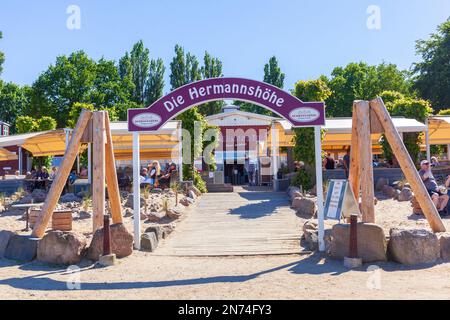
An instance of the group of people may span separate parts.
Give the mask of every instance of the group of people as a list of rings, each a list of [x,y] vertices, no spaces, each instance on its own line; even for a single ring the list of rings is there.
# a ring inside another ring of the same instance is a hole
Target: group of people
[[[164,189],[170,186],[171,179],[173,179],[177,171],[177,167],[175,163],[167,163],[164,169],[161,169],[160,163],[155,160],[146,167],[142,169],[141,174],[141,184],[147,184],[151,188],[160,188]]]
[[[30,172],[29,170],[26,174],[25,178],[28,182],[29,188],[36,189],[47,189],[49,185],[49,182],[55,178],[57,171],[57,167],[52,167],[51,171],[49,172],[47,168],[43,166],[38,169],[35,167],[33,167]]]
[[[419,170],[419,174],[430,196],[440,215],[450,215],[450,207],[449,203],[450,195],[450,175],[448,175],[445,181],[445,186],[447,189],[447,191],[441,190],[437,183],[435,178],[431,170],[432,164],[427,160],[421,160],[421,169]]]

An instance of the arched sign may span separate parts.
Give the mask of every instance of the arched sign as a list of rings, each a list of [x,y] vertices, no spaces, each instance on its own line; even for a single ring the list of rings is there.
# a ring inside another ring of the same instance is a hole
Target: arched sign
[[[240,78],[233,78],[224,77],[220,78],[211,78],[191,83],[178,88],[155,102],[147,108],[133,109],[128,109],[128,131],[155,131],[162,127],[165,123],[187,109],[196,106],[212,101],[228,99],[233,99],[250,102],[261,106],[270,110],[291,122],[294,127],[320,126],[325,124],[325,107],[323,102],[303,102],[290,94],[272,85],[258,81]]]

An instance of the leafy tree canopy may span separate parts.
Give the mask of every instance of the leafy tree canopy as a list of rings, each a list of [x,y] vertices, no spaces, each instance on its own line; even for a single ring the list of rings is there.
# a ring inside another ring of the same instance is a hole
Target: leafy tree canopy
[[[422,60],[413,65],[414,79],[414,86],[418,91],[423,99],[430,100],[435,110],[450,108],[450,18],[445,22],[437,27],[437,32],[431,35],[429,39],[425,40],[418,40],[416,43],[416,53],[421,56]]]

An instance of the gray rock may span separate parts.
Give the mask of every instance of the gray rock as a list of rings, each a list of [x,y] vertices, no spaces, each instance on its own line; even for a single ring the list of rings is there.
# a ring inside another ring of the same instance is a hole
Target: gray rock
[[[395,189],[392,187],[388,185],[385,185],[382,190],[382,192],[386,195],[390,197],[395,197],[396,195],[396,189]]]
[[[300,207],[302,199],[304,199],[303,196],[297,196],[292,199],[291,208],[296,209],[298,209]]]
[[[5,254],[6,249],[11,238],[15,233],[12,232],[7,230],[4,230],[0,231],[0,258],[3,258]]]
[[[87,242],[85,235],[73,232],[55,231],[49,231],[39,242],[37,252],[37,259],[43,262],[55,264],[62,264],[67,265],[76,264],[80,262],[84,254]]]
[[[129,217],[133,216],[133,209],[129,208],[124,208],[124,211],[123,216],[125,217]]]
[[[34,202],[38,203],[43,202],[45,201],[47,194],[45,191],[46,190],[38,189],[34,189],[32,193],[31,192],[32,199],[33,197]]]
[[[392,228],[390,231],[390,238],[388,248],[389,257],[399,263],[407,265],[412,265],[426,263],[433,263],[440,257],[440,250],[439,241],[436,234],[424,229],[408,229]]]
[[[363,262],[387,261],[387,258],[386,254],[387,248],[385,235],[382,227],[372,223],[363,223],[361,222],[357,224],[357,241],[358,257],[362,258]],[[337,224],[332,227],[331,236],[331,244],[330,253],[333,258],[342,259],[349,256],[350,225],[348,224]]]
[[[290,186],[288,189],[288,194],[291,199],[296,191],[297,192],[300,194],[301,194],[300,190],[301,192],[300,188],[294,186]]]
[[[440,247],[441,258],[446,261],[450,261],[450,232],[448,232],[440,235],[439,239]]]
[[[397,200],[400,201],[410,201],[413,197],[414,196],[410,188],[404,187],[400,192],[398,195]]]
[[[311,219],[312,220],[307,220],[303,226],[303,237],[308,246],[308,250],[315,251],[319,249],[318,225],[318,221]],[[324,232],[325,252],[329,252],[331,243],[331,229],[325,229]]]
[[[116,224],[112,224],[110,230],[111,228],[111,249],[112,253],[116,254],[117,258],[122,258],[131,255],[133,251],[133,235],[127,231],[124,225],[120,223]],[[103,254],[103,227],[95,232],[92,240],[88,250],[87,256],[90,260],[97,261],[100,255]]]
[[[141,250],[144,251],[152,252],[156,249],[158,245],[158,241],[157,236],[154,232],[146,232],[141,235]]]
[[[79,202],[79,203],[83,200],[75,195],[76,194],[70,193],[66,193],[66,194],[60,197],[59,202],[62,203],[66,203]],[[72,204],[71,204],[72,206],[74,205]]]
[[[200,197],[202,193],[201,192],[198,188],[194,186],[190,186],[188,189],[189,191],[193,191],[194,193],[198,198],[199,195]]]
[[[167,210],[167,217],[174,220],[178,219],[182,216],[183,212],[180,207],[173,207]]]
[[[164,238],[165,238],[164,232],[162,228],[160,226],[154,225],[156,226],[148,226],[150,227],[146,228],[145,233],[147,233],[151,232],[156,234],[157,238],[158,241]]]
[[[197,198],[197,197],[194,191],[190,190],[188,192],[188,197],[194,200]]]
[[[174,223],[170,223],[168,224],[162,225],[161,227],[163,231],[163,237],[165,238],[175,230],[176,224]]]
[[[297,214],[301,216],[305,216],[310,218],[313,217],[316,211],[316,207],[315,203],[316,202],[311,199],[307,198],[299,198],[301,199],[297,200],[296,205]]]
[[[78,219],[88,219],[92,217],[92,214],[88,212],[84,211],[79,211],[78,214]]]
[[[148,221],[153,222],[158,222],[165,217],[165,214],[162,212],[150,212],[146,217]]]
[[[133,202],[134,196],[132,193],[129,193],[127,198],[126,203],[125,201],[124,207],[133,208],[134,206]],[[140,206],[141,208],[144,207],[145,203],[145,199],[141,196],[140,197]]]
[[[375,187],[377,191],[382,191],[384,187],[385,186],[389,184],[388,179],[384,178],[382,178],[382,177],[378,179],[376,183],[376,187]]]
[[[11,260],[26,261],[31,261],[35,259],[37,254],[37,249],[38,243],[40,239],[36,238],[33,238],[29,236],[13,234],[9,241],[5,252],[4,257]]]

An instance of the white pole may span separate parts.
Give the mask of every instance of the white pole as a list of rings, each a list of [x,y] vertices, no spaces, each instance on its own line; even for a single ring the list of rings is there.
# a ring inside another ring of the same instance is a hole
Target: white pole
[[[65,133],[65,140],[66,150],[67,150],[69,143],[69,129],[64,129]]]
[[[316,178],[317,205],[318,207],[318,223],[319,231],[318,229],[319,251],[325,251],[324,234],[324,216],[323,207],[324,199],[323,195],[322,174],[321,139],[321,126],[314,126],[315,136],[315,156]]]
[[[178,150],[179,156],[178,154],[179,159],[178,163],[179,181],[180,182],[184,181],[183,180],[183,165],[182,146],[182,123],[180,120],[179,124],[178,133]]]
[[[77,172],[79,175],[80,171],[80,160],[79,153],[77,153],[77,159],[76,157],[77,161]]]
[[[426,118],[425,121],[426,129],[425,133],[426,147],[426,156],[428,161],[430,162],[431,160],[431,155],[429,139],[429,127],[428,118]]]
[[[23,167],[22,152],[22,148],[20,145],[18,148],[18,167],[19,175],[22,175]]]
[[[88,183],[91,184],[92,180],[92,154],[91,156],[92,148],[92,144],[90,143],[88,143]]]
[[[447,144],[447,160],[449,160],[450,162],[450,144]]]
[[[139,136],[139,132],[133,132],[133,151],[132,149],[133,155],[133,199],[134,221],[134,248],[138,250],[140,249],[141,222],[140,219],[140,153]]]
[[[271,131],[271,151],[272,159],[273,187],[274,191],[276,191],[276,184],[275,180],[277,179],[278,165],[278,160],[277,156],[278,150],[278,134],[275,121],[272,122]]]

